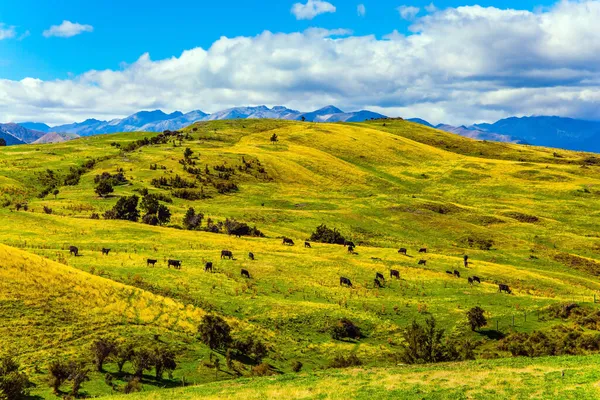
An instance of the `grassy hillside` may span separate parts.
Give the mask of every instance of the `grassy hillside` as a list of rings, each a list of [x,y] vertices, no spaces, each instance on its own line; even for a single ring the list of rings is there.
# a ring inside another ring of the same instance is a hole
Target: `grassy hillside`
[[[405,325],[433,314],[451,335],[483,341],[476,354],[497,353],[495,327],[502,332],[547,330],[564,322],[544,316],[545,307],[573,301],[591,306],[600,288],[600,237],[596,228],[600,207],[600,169],[594,155],[525,146],[478,142],[404,121],[375,121],[359,124],[317,124],[288,121],[242,120],[199,123],[183,130],[185,137],[157,145],[127,146],[139,139],[157,137],[155,133],[131,133],[99,136],[55,144],[18,146],[0,149],[0,241],[13,249],[6,252],[39,255],[40,276],[46,264],[116,288],[102,296],[82,283],[77,295],[91,294],[81,309],[76,298],[54,296],[64,309],[80,309],[74,318],[50,324],[54,328],[47,331],[47,348],[80,354],[93,335],[129,335],[141,325],[149,338],[158,330],[185,348],[183,368],[174,380],[186,375],[188,382],[206,382],[212,373],[200,363],[209,352],[192,337],[205,310],[222,314],[234,322],[236,334],[255,332],[272,346],[267,362],[280,372],[291,372],[291,361],[301,361],[309,372],[326,366],[335,355],[355,352],[367,366],[388,366],[396,364]],[[171,223],[162,227],[123,221],[89,219],[94,212],[100,215],[114,206],[120,196],[139,195],[144,190],[170,197]],[[182,230],[182,217],[191,206],[213,221],[236,218],[260,229],[267,237],[255,238]],[[301,245],[321,223],[334,227],[358,245],[355,255],[338,245],[312,243],[312,249]],[[172,188],[156,188],[151,181],[178,176],[195,183],[207,198],[193,202],[175,197]],[[349,318],[361,327],[366,337],[358,341],[335,341],[328,331],[340,318]],[[122,170],[128,182],[103,199],[94,193],[96,175]],[[29,329],[23,327],[23,336],[12,339],[20,354],[40,354],[22,359],[30,366],[51,357],[26,338]],[[478,334],[466,328],[466,311],[475,305],[484,308],[490,327]],[[15,299],[30,292],[46,297],[56,289],[39,289],[54,280],[39,279],[31,289],[12,284]],[[122,322],[95,324],[94,311],[105,303]],[[186,172],[181,162],[185,148],[191,148],[195,173]],[[377,271],[387,277],[386,288],[375,290],[373,280]],[[8,324],[19,315],[18,307],[7,303],[11,311],[2,323]],[[167,269],[166,259],[183,260],[182,270]],[[135,302],[124,292],[163,300]],[[216,188],[234,182],[239,190],[223,194]],[[513,295],[498,294],[498,282],[512,287]],[[236,260],[219,260],[222,249],[232,250]],[[349,277],[355,288],[339,287],[339,276]],[[60,182],[57,195],[42,193],[54,182]],[[469,286],[466,276],[481,276],[482,283]],[[204,273],[204,263],[213,261],[216,274]],[[67,254],[71,244],[80,248],[80,258]],[[99,381],[90,394],[108,393]],[[401,280],[389,280],[391,268],[400,271]],[[282,236],[293,238],[297,246],[283,246]],[[159,260],[155,268],[145,266],[147,257]],[[242,267],[252,274],[250,281],[239,276]],[[73,328],[73,333],[62,339],[59,332]],[[407,247],[408,256],[397,254],[398,247]],[[159,311],[170,303],[176,312]],[[100,254],[103,247],[112,249],[107,257]],[[463,266],[463,255],[469,255],[470,265]],[[446,274],[458,269],[461,279]],[[429,249],[426,254],[416,253],[421,246]],[[42,319],[36,322],[41,330],[47,323]],[[135,303],[135,313],[126,307]],[[275,133],[279,142],[269,141]]]

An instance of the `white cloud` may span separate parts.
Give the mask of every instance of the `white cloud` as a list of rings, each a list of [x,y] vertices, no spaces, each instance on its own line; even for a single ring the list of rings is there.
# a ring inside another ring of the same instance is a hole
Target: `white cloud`
[[[430,4],[424,7],[427,12],[429,13],[433,13],[437,11],[438,10],[434,3],[432,1]]]
[[[457,124],[494,120],[512,115],[558,115],[600,120],[600,38],[600,1],[562,1],[542,12],[488,8],[476,6],[444,9],[416,20],[407,36],[395,32],[382,39],[373,36],[351,37],[349,31],[317,29],[287,34],[266,32],[253,37],[220,38],[209,49],[195,48],[184,52],[178,57],[154,60],[146,53],[135,62],[115,70],[91,71],[69,79],[46,81],[28,78],[19,81],[0,79],[0,114],[4,122],[36,119],[51,123],[65,123],[92,117],[106,119],[124,116],[140,110],[160,108],[166,111],[200,109],[209,112],[240,105],[284,105],[303,110],[309,110],[328,104],[334,104],[345,110],[368,108],[391,116],[421,117],[435,123],[443,122]]]
[[[93,26],[70,22],[70,21],[65,20],[59,25],[53,25],[47,30],[43,31],[43,36],[47,38],[55,36],[56,37],[69,38],[80,34],[84,32],[93,32]]]
[[[364,4],[359,4],[357,7],[357,12],[359,16],[364,17],[366,14],[366,8]]]
[[[326,1],[318,0],[308,0],[306,4],[299,3],[295,3],[291,9],[291,13],[295,15],[297,20],[311,20],[317,16],[324,13],[336,13],[336,7],[332,4]]]
[[[29,30],[26,31],[18,37],[18,40],[21,41],[30,36],[31,34]]]
[[[419,7],[409,6],[403,5],[399,7],[398,6],[397,10],[400,14],[401,18],[411,21],[415,19],[417,14],[419,13],[420,9]]]
[[[15,27],[13,26],[7,26],[3,23],[0,23],[0,40],[14,38],[16,34]]]

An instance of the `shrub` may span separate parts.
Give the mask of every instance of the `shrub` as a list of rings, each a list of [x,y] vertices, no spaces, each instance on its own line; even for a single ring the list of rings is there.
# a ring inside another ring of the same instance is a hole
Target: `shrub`
[[[44,213],[47,214],[52,214],[53,212],[54,211],[50,208],[44,205],[43,208]]]
[[[296,360],[291,363],[292,371],[297,373],[300,372],[303,366],[303,363],[297,360]]]
[[[221,317],[214,315],[205,315],[202,319],[197,331],[199,332],[201,341],[212,349],[224,349],[232,342],[231,333],[230,335],[231,329],[227,322]]]
[[[99,195],[100,197],[104,197],[109,194],[114,192],[113,186],[112,186],[110,182],[104,180],[99,182],[95,188],[95,193]]]
[[[97,213],[92,213],[90,217],[91,219],[95,220],[99,220],[100,218],[99,214]]]
[[[484,315],[484,310],[477,306],[477,307],[472,308],[467,312],[467,316],[468,322],[473,332],[477,329],[487,325],[487,321]]]
[[[345,357],[342,355],[338,355],[329,363],[329,368],[346,368],[355,366],[359,366],[363,364],[356,354],[353,353]]]
[[[26,398],[29,394],[29,389],[32,385],[28,377],[25,373],[19,371],[20,367],[17,361],[9,356],[4,356],[0,358],[0,399],[15,400]]]
[[[140,216],[140,214],[137,208],[139,197],[135,195],[128,197],[120,197],[113,209],[108,211],[104,215],[105,219],[115,219],[126,220],[130,221],[137,222]]]
[[[345,239],[335,228],[333,229],[328,228],[326,225],[322,224],[316,228],[315,232],[311,234],[310,240],[316,242],[335,244],[343,244],[347,241]]]
[[[226,219],[225,224],[224,222],[224,227],[228,235],[234,235],[239,237],[244,236],[264,237],[265,235],[255,227],[251,228],[250,226],[243,222],[239,222],[234,219]]]
[[[401,359],[408,364],[431,363],[456,360],[460,358],[458,354],[454,349],[452,345],[444,342],[444,329],[437,328],[435,319],[432,317],[426,320],[423,326],[414,321],[403,332],[404,343],[402,345]]]
[[[159,222],[158,217],[154,214],[145,214],[142,219],[142,223],[149,225],[155,226],[159,224]]]
[[[202,221],[204,217],[204,213],[197,213],[193,208],[189,208],[186,213],[183,219],[183,226],[188,230],[195,230],[201,226]]]
[[[234,341],[232,347],[239,352],[247,356],[252,358],[258,362],[260,362],[268,355],[269,351],[268,347],[261,341],[250,336],[249,338]]]
[[[140,392],[144,389],[140,381],[140,378],[136,377],[134,377],[128,381],[125,385],[122,391],[126,394],[134,393],[136,392]]]
[[[206,195],[202,189],[200,190],[179,189],[172,191],[172,195],[177,198],[192,201],[201,200],[206,199],[211,197]]]
[[[347,319],[342,319],[332,328],[331,335],[333,339],[337,340],[341,340],[347,338],[355,339],[359,339],[362,337],[360,328],[354,324],[354,323]]]
[[[488,238],[468,236],[461,239],[462,244],[468,247],[483,250],[491,250],[494,244],[493,240]]]
[[[251,374],[254,376],[269,376],[274,374],[274,373],[271,368],[267,363],[261,363],[261,364],[254,366],[251,370]]]

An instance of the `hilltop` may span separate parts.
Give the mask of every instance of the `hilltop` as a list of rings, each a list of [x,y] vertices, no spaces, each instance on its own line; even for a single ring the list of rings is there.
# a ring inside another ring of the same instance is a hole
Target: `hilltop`
[[[356,382],[368,382],[371,368],[394,368],[398,363],[405,326],[433,315],[450,336],[479,342],[474,354],[479,358],[511,357],[510,351],[498,348],[498,338],[513,331],[524,333],[542,331],[552,335],[578,322],[555,317],[547,310],[575,302],[596,311],[594,299],[600,288],[600,238],[595,229],[600,207],[600,161],[594,154],[513,144],[477,141],[403,120],[376,120],[358,123],[316,123],[282,120],[251,119],[198,122],[161,141],[157,132],[134,132],[88,137],[62,143],[0,148],[0,219],[0,241],[19,257],[31,256],[41,277],[47,265],[111,288],[100,303],[123,304],[123,292],[153,298],[138,309],[153,316],[158,303],[167,301],[186,317],[175,317],[172,324],[145,323],[143,336],[150,336],[157,330],[180,348],[183,360],[171,385],[206,382],[215,379],[215,372],[206,366],[209,349],[194,338],[197,322],[206,311],[222,315],[232,323],[236,335],[254,334],[270,346],[266,361],[283,380],[291,379],[293,361],[299,361],[308,375],[329,366],[337,355],[357,354],[367,373]],[[122,197],[147,193],[158,195],[172,214],[170,222],[162,226],[101,218]],[[311,241],[311,249],[302,245],[322,223],[356,243],[355,255],[342,246]],[[331,328],[346,317],[362,328],[364,338],[344,341],[332,339]],[[259,230],[265,237],[234,237],[217,228],[233,218]],[[484,309],[489,323],[485,330],[473,332],[466,325],[466,312],[477,305]],[[114,186],[114,192],[102,198],[94,192],[101,174],[122,174],[125,181]],[[108,326],[90,325],[96,335],[131,335],[133,321]],[[184,230],[183,219],[190,207],[203,214],[201,230]],[[79,355],[90,336],[83,335],[80,342],[65,341],[60,350]],[[464,371],[474,364],[427,366],[425,371]],[[89,395],[110,394],[100,376],[94,376]],[[23,299],[28,290],[43,294],[43,285],[54,280],[40,278],[37,286],[12,295]],[[25,353],[34,351],[32,343],[19,336],[13,341]],[[477,364],[503,367],[507,377],[511,374],[510,360]],[[298,391],[325,378],[325,372],[298,385]],[[64,298],[64,308],[75,309],[80,297]],[[167,267],[167,259],[183,260],[181,271]],[[375,273],[384,274],[385,288],[374,288]],[[340,287],[340,276],[351,278],[354,288]],[[513,294],[498,294],[498,283],[509,285]],[[173,186],[176,176],[188,186],[186,193]],[[220,259],[222,249],[232,250],[235,260]],[[74,245],[80,249],[81,257],[69,256],[68,247]],[[251,375],[252,362],[239,367],[242,375]],[[468,285],[467,276],[481,276],[481,284]],[[231,370],[216,375],[219,380],[236,376]],[[282,237],[293,238],[296,246],[283,246]],[[215,273],[204,272],[205,262],[213,262]],[[158,261],[156,268],[146,266],[148,257]],[[390,279],[391,270],[398,270],[401,280]],[[240,269],[248,270],[253,279],[241,277]],[[210,387],[189,390],[209,393],[216,389]],[[389,376],[404,375],[403,370],[390,370]],[[268,378],[257,386],[279,383]],[[73,320],[65,320],[63,326],[78,326]],[[593,334],[597,328],[585,327],[585,334]],[[102,255],[101,248],[111,248],[109,256]],[[208,219],[219,232],[211,234]],[[400,247],[408,248],[407,255],[397,253]],[[372,370],[375,377],[389,372]],[[576,369],[574,360],[564,368]],[[348,375],[335,373],[342,382]],[[445,273],[456,270],[460,278]],[[199,200],[188,200],[191,191]],[[6,318],[8,324],[18,313]]]

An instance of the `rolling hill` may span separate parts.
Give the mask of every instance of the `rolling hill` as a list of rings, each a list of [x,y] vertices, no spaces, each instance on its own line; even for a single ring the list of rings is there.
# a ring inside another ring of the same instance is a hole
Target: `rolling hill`
[[[58,343],[60,333],[72,326],[78,334],[59,344],[60,351],[85,356],[85,342],[103,335],[129,336],[137,329],[151,339],[155,331],[181,349],[182,361],[170,386],[236,378],[233,370],[216,371],[207,366],[210,350],[194,337],[195,326],[203,312],[217,313],[230,320],[236,335],[254,334],[270,346],[267,362],[281,377],[179,389],[169,395],[197,398],[201,395],[231,397],[247,392],[247,398],[276,397],[278,385],[285,385],[298,397],[311,397],[310,386],[331,389],[312,394],[331,398],[379,393],[382,381],[395,394],[446,398],[489,395],[493,389],[503,397],[517,397],[526,392],[529,383],[557,377],[558,370],[567,370],[565,381],[555,382],[542,393],[594,394],[592,366],[598,356],[523,360],[498,347],[498,338],[511,333],[554,332],[578,324],[550,315],[547,310],[572,302],[596,311],[595,297],[600,289],[600,239],[596,229],[600,206],[600,160],[594,154],[513,144],[477,141],[408,121],[394,120],[333,124],[264,119],[202,121],[183,129],[181,138],[151,144],[157,133],[139,132],[95,136],[62,143],[0,148],[0,241],[10,263],[10,298],[5,302],[4,327],[24,313],[14,301],[34,292],[39,305],[49,297],[74,317],[59,321],[55,315],[43,343]],[[397,367],[405,327],[433,315],[450,336],[477,342],[475,362],[406,368]],[[173,215],[165,226],[97,218],[113,207],[121,197],[146,193],[158,194]],[[312,242],[311,249],[302,245],[321,223],[335,229],[358,246],[353,254],[341,245]],[[265,237],[239,237],[210,232],[232,218],[256,227]],[[330,331],[343,317],[352,320],[364,333],[360,340],[333,340]],[[121,171],[127,180],[106,197],[95,195],[96,177]],[[337,355],[356,354],[363,363],[362,369],[323,372]],[[24,364],[37,351],[25,325],[13,342]],[[477,305],[485,310],[488,327],[475,333],[466,327],[466,312]],[[183,219],[190,207],[203,214],[202,230],[184,230]],[[108,395],[112,392],[98,373],[88,384],[88,395]],[[187,201],[172,183],[183,179],[201,199]],[[465,376],[486,388],[472,392],[451,376]],[[32,312],[33,338],[43,329],[45,314]],[[153,318],[162,304],[171,305],[168,322]],[[43,368],[35,376],[39,396],[46,397]],[[502,378],[469,374],[472,370],[497,371]],[[386,276],[385,288],[373,287],[376,272]],[[167,259],[183,260],[182,270],[167,268]],[[131,314],[129,299],[148,298]],[[303,363],[303,374],[291,375],[294,360]],[[102,306],[110,310],[107,325],[99,323]],[[352,279],[353,288],[340,287],[340,275]],[[512,295],[497,293],[499,283],[510,285]],[[417,384],[424,381],[441,383],[440,391]],[[222,249],[232,250],[235,260],[220,259]],[[68,256],[70,245],[79,246],[81,257]],[[250,376],[252,363],[240,365],[241,375]],[[22,273],[35,284],[16,285]],[[469,285],[467,276],[481,276],[481,284]],[[204,273],[205,262],[214,262],[215,273]],[[281,237],[293,238],[296,246],[283,246]],[[27,256],[35,263],[34,273],[27,273]],[[165,395],[159,392],[136,395],[152,399]],[[54,278],[55,270],[76,280]],[[155,268],[145,265],[148,258],[159,260]],[[398,270],[401,280],[390,279],[391,270]],[[41,348],[40,361],[53,357]],[[240,269],[248,270],[253,279],[242,278]],[[89,315],[76,306],[90,304]],[[574,388],[575,381],[585,381],[585,388]],[[595,334],[597,328],[585,327],[586,334]],[[147,378],[143,387],[158,387]],[[101,248],[111,248],[109,256],[102,255]],[[400,246],[408,249],[407,255],[397,253]],[[457,270],[460,279],[445,272]],[[396,379],[411,388],[399,388]],[[46,189],[57,187],[56,196]],[[112,324],[115,315],[123,318]]]

